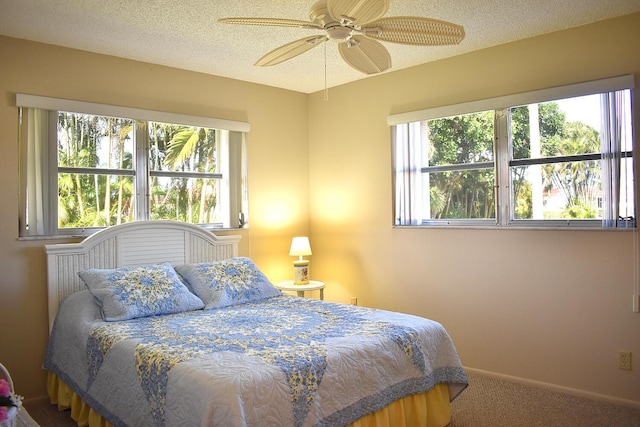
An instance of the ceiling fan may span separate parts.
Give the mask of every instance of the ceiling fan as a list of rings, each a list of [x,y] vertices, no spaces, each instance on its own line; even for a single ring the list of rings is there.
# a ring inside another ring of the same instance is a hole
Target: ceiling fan
[[[355,69],[366,74],[376,74],[391,68],[391,58],[386,48],[377,40],[408,45],[429,46],[451,45],[460,43],[465,36],[464,27],[448,22],[434,19],[410,16],[389,17],[383,18],[389,7],[390,0],[319,0],[311,7],[309,15],[310,21],[297,20],[293,19],[236,17],[219,19],[219,23],[282,27],[294,27],[312,30],[322,30],[324,34],[305,37],[281,46],[266,54],[254,64],[258,66],[272,66],[293,58],[329,40],[336,42],[341,56],[345,62]]]

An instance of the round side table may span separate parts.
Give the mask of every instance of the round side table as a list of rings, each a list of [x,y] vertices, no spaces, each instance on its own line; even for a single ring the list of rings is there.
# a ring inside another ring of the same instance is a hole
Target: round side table
[[[307,291],[320,290],[320,300],[324,300],[324,291],[325,283],[320,281],[312,280],[307,284],[299,285],[293,283],[293,280],[289,280],[281,282],[274,285],[279,289],[286,291],[296,291],[299,297],[304,297],[304,292]]]

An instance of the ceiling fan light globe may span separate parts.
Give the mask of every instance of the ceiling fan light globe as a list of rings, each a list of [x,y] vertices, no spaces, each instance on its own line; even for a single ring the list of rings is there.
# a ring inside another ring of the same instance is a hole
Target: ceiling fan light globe
[[[352,30],[350,28],[338,25],[334,26],[325,29],[330,40],[334,41],[343,42],[347,40],[351,35]]]

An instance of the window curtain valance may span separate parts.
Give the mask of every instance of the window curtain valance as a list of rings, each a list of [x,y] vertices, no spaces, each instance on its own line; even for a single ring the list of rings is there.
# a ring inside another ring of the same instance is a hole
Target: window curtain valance
[[[394,114],[387,117],[387,124],[390,126],[424,120],[428,120],[489,110],[496,110],[515,106],[532,104],[545,102],[557,99],[629,89],[635,88],[634,74],[621,76],[604,79],[533,91],[480,100],[445,106]]]
[[[125,117],[138,120],[153,121],[165,123],[173,123],[242,132],[250,132],[250,123],[216,118],[173,113],[105,104],[39,96],[24,94],[16,94],[16,107],[22,107],[35,108],[53,111],[63,111],[117,117]]]

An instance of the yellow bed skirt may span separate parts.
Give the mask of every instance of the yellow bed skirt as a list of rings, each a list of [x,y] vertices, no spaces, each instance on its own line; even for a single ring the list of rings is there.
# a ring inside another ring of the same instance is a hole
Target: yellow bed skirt
[[[349,426],[354,427],[412,427],[416,426],[433,427],[443,427],[449,424],[451,416],[448,384],[439,384],[427,392],[406,397],[394,402],[382,409],[364,417]],[[48,371],[47,388],[51,403],[57,405],[59,410],[71,409],[71,417],[79,426],[100,427],[113,427],[110,423],[92,409],[69,387],[54,374]]]

